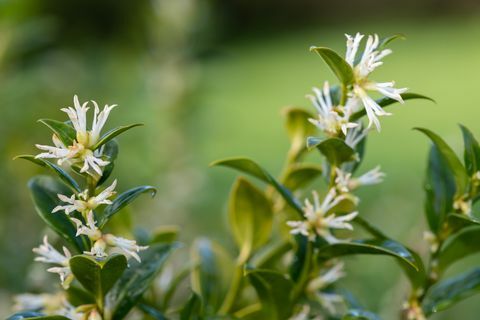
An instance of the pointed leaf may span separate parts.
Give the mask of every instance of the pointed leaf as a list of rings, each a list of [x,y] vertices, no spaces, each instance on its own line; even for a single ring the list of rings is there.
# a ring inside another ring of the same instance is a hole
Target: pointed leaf
[[[480,242],[480,226],[474,226],[465,228],[457,234],[450,238],[445,244],[441,250],[438,260],[438,267],[440,271],[444,271],[448,266],[461,259],[469,255],[480,252],[480,246],[478,245]]]
[[[314,181],[317,177],[321,176],[322,172],[322,167],[314,164],[297,163],[290,166],[286,175],[285,181],[284,183],[287,188],[293,191],[306,186]]]
[[[31,179],[28,184],[30,190],[32,195],[36,210],[39,215],[51,229],[68,242],[77,248],[79,252],[89,251],[87,239],[83,236],[76,237],[76,227],[68,217],[68,216],[61,212],[52,213],[52,210],[60,203],[57,194],[61,194],[69,196],[71,192],[68,188],[59,182],[52,178],[47,176],[38,176]]]
[[[236,180],[231,193],[229,204],[229,218],[230,226],[236,242],[242,253],[242,259],[248,259],[252,251],[265,243],[270,238],[273,222],[273,213],[270,203],[262,191],[258,189],[247,180],[241,177]]]
[[[150,286],[173,249],[177,248],[178,244],[174,243],[172,244],[164,244],[152,245],[148,250],[144,251],[140,254],[142,260],[141,264],[135,261],[129,261],[130,266],[112,288],[107,295],[105,299],[104,318],[106,320],[123,319],[136,304],[145,292]]]
[[[135,123],[137,124],[133,124],[125,126],[121,126],[113,129],[105,133],[99,140],[92,148],[92,150],[95,150],[99,148],[120,134],[132,128],[144,125],[140,123]]]
[[[293,195],[290,190],[281,184],[272,176],[265,170],[253,161],[247,158],[230,158],[216,161],[210,164],[210,166],[223,166],[232,168],[237,170],[251,175],[273,186],[288,204],[303,218],[303,211],[302,207],[300,203]]]
[[[451,234],[455,233],[460,230],[467,227],[476,226],[480,226],[480,220],[476,219],[476,218],[461,214],[451,213],[453,214],[448,215],[447,219],[448,227],[450,231]]]
[[[64,183],[73,188],[74,191],[80,192],[82,191],[80,187],[76,181],[64,170],[59,166],[53,163],[40,159],[35,158],[35,156],[29,155],[20,155],[14,158],[15,159],[23,159],[31,162],[43,167],[47,167],[53,171]]]
[[[307,140],[307,147],[310,148],[316,147],[327,159],[329,163],[338,166],[342,165],[343,163],[355,160],[355,156],[356,152],[342,140],[337,138],[333,138],[321,139],[313,137],[309,137]]]
[[[466,169],[469,175],[472,176],[480,170],[480,147],[478,142],[473,135],[469,129],[462,125],[460,125],[464,141],[464,161]]]
[[[312,114],[302,109],[293,107],[291,108],[286,108],[283,112],[286,118],[285,125],[288,134],[291,142],[291,148],[292,158],[297,159],[305,150],[306,152],[305,139],[309,136],[315,134],[316,130],[315,126],[308,120],[315,117]]]
[[[97,184],[99,186],[106,182],[107,180],[110,176],[113,171],[115,165],[115,161],[117,157],[118,153],[118,144],[115,139],[108,141],[103,147],[102,158],[110,163],[104,167],[102,175]]]
[[[399,40],[405,40],[406,38],[407,37],[403,34],[393,34],[395,35],[388,36],[381,39],[380,38],[379,44],[377,48],[377,50],[380,50],[384,48],[391,42],[398,39]]]
[[[445,310],[456,303],[477,293],[480,291],[480,268],[477,268],[457,276],[443,281],[433,286],[426,294],[422,307],[427,316]]]
[[[66,123],[55,120],[47,119],[42,119],[38,121],[45,125],[52,130],[63,143],[67,146],[73,145],[73,142],[76,138],[76,132],[74,128]]]
[[[152,197],[156,194],[156,188],[152,186],[138,186],[140,187],[133,188],[129,190],[124,192],[117,197],[113,200],[112,204],[108,205],[105,209],[99,221],[99,228],[102,228],[109,220],[116,213],[136,199],[140,195],[144,193],[151,193]]]
[[[203,319],[202,314],[203,314],[202,309],[202,301],[200,296],[194,293],[192,293],[192,294],[183,308],[180,314],[180,320],[199,320]]]
[[[96,261],[93,257],[84,255],[78,255],[71,258],[69,263],[72,272],[77,280],[81,283],[83,287],[94,295],[99,300],[103,300],[103,298],[113,286],[118,279],[120,278],[127,267],[127,260],[125,256],[117,254],[110,256],[103,261]]]
[[[311,47],[309,51],[314,51],[321,56],[326,63],[342,84],[347,85],[351,84],[354,80],[354,76],[352,68],[345,60],[334,51],[332,49],[324,47]]]

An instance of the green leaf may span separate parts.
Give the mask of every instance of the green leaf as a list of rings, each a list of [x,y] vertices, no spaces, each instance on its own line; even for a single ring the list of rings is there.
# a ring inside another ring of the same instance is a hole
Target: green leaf
[[[151,238],[150,243],[171,243],[177,240],[180,230],[181,229],[177,226],[165,226],[167,225],[159,227],[153,233],[152,240]]]
[[[79,287],[72,285],[70,285],[66,292],[68,302],[74,306],[77,306],[89,304],[94,304],[96,303],[95,298],[93,295]]]
[[[64,146],[69,146],[73,145],[73,142],[76,138],[76,132],[74,128],[66,123],[55,120],[47,119],[42,119],[37,121],[45,125],[53,131],[56,136],[66,145]]]
[[[29,155],[20,155],[14,158],[15,159],[23,159],[31,162],[43,167],[47,167],[53,171],[66,185],[70,186],[74,190],[78,192],[82,191],[80,187],[76,181],[64,170],[59,166],[51,162],[40,159],[35,158],[35,156]]]
[[[90,149],[95,150],[99,148],[120,134],[132,128],[144,125],[140,123],[135,123],[137,124],[133,124],[125,126],[121,126],[113,129],[105,133],[99,140],[99,141]]]
[[[435,103],[435,102],[436,101],[431,98],[424,95],[413,93],[405,93],[401,94],[401,96],[404,101],[408,100],[417,99],[421,99],[428,100]],[[399,102],[396,100],[388,97],[385,97],[381,98],[376,100],[376,101],[379,106],[383,108],[384,108],[390,105]],[[360,110],[351,115],[350,120],[352,122],[357,120],[366,115],[366,111],[364,108]]]
[[[113,200],[112,204],[108,205],[105,209],[102,216],[99,220],[99,224],[98,225],[101,230],[113,215],[129,204],[133,201],[140,195],[147,192],[151,193],[152,198],[156,193],[156,188],[152,186],[138,186],[140,187],[133,188],[129,190],[124,192],[117,197]]]
[[[247,180],[241,177],[236,180],[230,195],[229,208],[229,221],[232,232],[236,242],[241,251],[241,261],[246,261],[250,256],[251,252],[259,247],[268,241],[270,237],[273,223],[273,214],[271,204],[262,191],[258,189]]]
[[[480,252],[480,246],[478,245],[480,242],[480,226],[473,226],[465,228],[455,235],[453,236],[445,243],[440,252],[438,260],[438,267],[440,271],[444,271],[448,266],[457,261],[469,255]]]
[[[38,176],[33,178],[29,181],[28,186],[32,195],[36,210],[39,215],[51,229],[68,242],[77,248],[79,252],[89,251],[88,240],[85,236],[76,237],[76,227],[66,214],[60,212],[52,213],[52,210],[60,203],[57,194],[70,195],[71,191],[64,185],[51,177],[45,176]]]
[[[114,164],[118,154],[118,144],[115,139],[108,141],[104,146],[102,154],[102,158],[110,163],[103,168],[103,173],[97,184],[99,186],[106,182],[107,180],[110,176],[113,171],[115,164]]]
[[[354,74],[351,66],[340,56],[336,52],[329,48],[323,47],[311,47],[309,51],[314,51],[321,56],[326,63],[330,68],[331,70],[336,76],[343,85],[347,85],[351,84],[354,80]]]
[[[347,312],[347,314],[341,319],[344,320],[380,320],[379,316],[369,311],[357,309],[352,309]]]
[[[291,142],[291,148],[292,158],[297,159],[305,150],[306,152],[305,139],[309,136],[315,134],[316,130],[315,126],[310,123],[308,120],[315,117],[312,114],[302,109],[298,108],[288,107],[283,112],[286,118],[285,125],[286,129]]]
[[[426,180],[424,186],[426,194],[425,209],[426,217],[430,228],[434,233],[438,232],[448,214],[452,212],[453,208],[452,207],[454,199],[455,189],[455,183],[453,174],[437,146],[433,145],[430,150],[427,168]]]
[[[480,147],[478,142],[473,135],[469,129],[462,125],[460,125],[462,132],[464,143],[464,161],[466,169],[469,175],[472,176],[480,170]]]
[[[466,191],[469,182],[469,178],[465,169],[460,161],[454,152],[443,139],[436,134],[429,130],[424,128],[414,128],[417,130],[427,135],[438,149],[441,155],[451,170],[454,176],[456,189],[456,196],[462,196]]]
[[[333,138],[321,139],[313,137],[309,137],[307,140],[307,147],[310,148],[316,147],[327,159],[329,163],[334,165],[339,166],[344,163],[355,160],[355,156],[356,152],[342,140],[337,138]]]
[[[451,234],[455,233],[460,230],[467,227],[474,226],[480,226],[480,220],[477,219],[473,217],[467,216],[463,214],[459,214],[453,213],[449,215],[448,214],[447,220],[448,226]]]
[[[422,305],[423,310],[427,316],[445,310],[456,303],[477,293],[480,291],[480,268],[475,268],[475,269],[452,278],[442,281],[435,285],[427,292]]]
[[[52,315],[50,316],[46,316],[41,313],[37,312],[25,311],[27,312],[20,312],[13,315],[7,318],[7,320],[19,320],[26,319],[45,320],[70,320],[70,319],[63,316]]]
[[[220,160],[214,162],[209,165],[212,166],[222,166],[229,167],[248,174],[253,176],[273,186],[288,204],[303,218],[303,211],[302,207],[300,203],[293,195],[290,190],[281,184],[272,176],[265,170],[253,161],[247,158],[230,158],[226,159]]]
[[[138,304],[138,308],[151,318],[155,320],[167,320],[167,319],[163,314],[163,313],[153,307],[143,303]]]
[[[388,36],[381,39],[380,38],[379,44],[377,48],[377,50],[380,50],[384,48],[391,42],[398,39],[399,40],[405,40],[406,38],[407,37],[403,34],[393,34],[395,35]]]
[[[191,274],[192,289],[201,299],[206,313],[210,315],[215,313],[220,307],[227,293],[231,281],[234,268],[234,262],[227,252],[218,244],[206,238],[201,238],[194,241],[191,251],[191,255],[192,263],[194,267]]]
[[[76,278],[82,285],[82,286],[96,297],[98,301],[103,300],[104,297],[113,286],[118,279],[120,278],[127,267],[127,258],[123,255],[113,255],[107,258],[103,261],[96,261],[93,257],[84,255],[78,255],[71,258],[69,263],[72,272]]]
[[[200,296],[194,293],[192,293],[192,294],[183,308],[180,314],[180,320],[199,320],[203,319],[202,314],[203,314],[202,309],[202,301]]]
[[[290,166],[286,175],[284,185],[290,190],[294,191],[298,189],[306,186],[313,182],[317,177],[321,176],[322,172],[322,167],[314,164],[299,163],[295,163]]]
[[[136,304],[151,284],[161,269],[172,250],[178,247],[177,243],[171,244],[158,244],[150,246],[148,250],[141,252],[140,256],[142,261],[141,263],[134,261],[129,262],[130,265],[105,297],[104,320],[110,320],[123,319]]]
[[[293,282],[284,275],[276,271],[270,270],[255,269],[247,272],[246,274],[256,291],[262,306],[258,319],[269,320],[279,320],[288,319],[292,312],[293,304],[290,298],[290,295],[293,289]]]
[[[342,242],[329,244],[319,247],[318,256],[320,260],[328,260],[336,257],[355,254],[361,254],[384,255],[392,256],[400,261],[405,265],[417,271],[419,270],[415,260],[410,251],[401,244],[393,240],[387,239],[369,239],[367,240],[355,240],[351,242]]]
[[[417,266],[418,270],[413,269],[408,265],[398,260],[400,266],[409,280],[411,285],[413,289],[423,288],[427,280],[427,275],[424,264],[422,259],[418,253],[412,250],[407,248],[411,255],[415,261],[415,265]]]

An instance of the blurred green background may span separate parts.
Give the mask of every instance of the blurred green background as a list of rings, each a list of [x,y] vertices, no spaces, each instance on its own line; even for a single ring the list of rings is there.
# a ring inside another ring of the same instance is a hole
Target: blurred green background
[[[14,0],[0,2],[0,241],[0,317],[8,312],[11,294],[29,290],[39,270],[31,266],[31,248],[40,241],[44,225],[35,213],[26,186],[29,177],[42,171],[27,163],[11,160],[16,154],[35,153],[34,143],[49,143],[50,133],[35,120],[45,117],[63,119],[65,115],[58,108],[70,105],[74,94],[78,94],[81,100],[95,99],[101,104],[119,103],[109,122],[110,126],[143,121],[146,126],[120,137],[121,154],[116,171],[121,190],[141,184],[152,184],[159,187],[159,193],[152,201],[146,198],[135,203],[135,223],[150,229],[152,225],[179,224],[183,229],[183,239],[187,242],[199,234],[226,240],[225,203],[235,173],[222,169],[208,169],[209,162],[222,157],[244,155],[255,159],[274,173],[280,169],[288,145],[283,128],[282,107],[291,105],[311,108],[304,96],[314,87],[334,78],[319,57],[308,51],[310,45],[328,46],[344,52],[344,33],[405,33],[408,40],[393,43],[394,55],[388,57],[373,77],[382,81],[395,80],[399,86],[434,97],[438,104],[416,101],[392,107],[393,117],[383,118],[381,134],[372,134],[362,171],[380,164],[388,177],[383,184],[362,191],[361,215],[388,231],[394,238],[422,251],[426,250],[421,234],[424,227],[422,182],[428,144],[425,138],[410,128],[423,125],[439,133],[459,151],[462,145],[457,123],[463,123],[480,137],[478,93],[480,66],[480,4],[473,0],[346,1],[162,0],[113,1]],[[393,260],[376,257],[348,258],[349,275],[343,281],[368,308],[378,311],[386,319],[394,319],[408,286]],[[473,297],[433,319],[478,319],[480,297]],[[452,274],[480,261],[475,255],[453,269]]]

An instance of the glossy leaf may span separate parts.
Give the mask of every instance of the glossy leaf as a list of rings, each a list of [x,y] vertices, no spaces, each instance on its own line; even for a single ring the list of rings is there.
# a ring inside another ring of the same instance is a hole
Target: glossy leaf
[[[358,309],[352,309],[347,312],[347,314],[341,319],[344,320],[380,320],[379,316],[369,311]]]
[[[291,145],[291,152],[294,159],[298,158],[306,149],[305,143],[305,139],[309,136],[315,134],[316,128],[313,124],[309,122],[309,119],[314,118],[312,114],[302,109],[298,108],[286,108],[284,111],[285,119],[286,117],[285,126],[290,139]]]
[[[438,260],[438,266],[441,271],[445,270],[448,266],[461,259],[469,255],[480,252],[480,246],[478,245],[480,242],[480,226],[473,226],[464,229],[458,233],[448,240],[442,248]]]
[[[463,214],[458,214],[454,213],[449,215],[448,214],[447,221],[449,229],[452,234],[464,228],[474,226],[480,226],[480,220],[477,219]]]
[[[92,145],[92,150],[95,150],[99,148],[120,134],[132,128],[144,125],[140,123],[135,123],[137,124],[133,124],[125,126],[121,126],[113,129],[105,133],[93,147]]]
[[[47,119],[42,119],[38,121],[45,125],[52,130],[61,141],[67,146],[73,145],[73,142],[76,138],[76,132],[74,128],[66,123],[55,120]]]
[[[345,60],[334,51],[332,49],[323,47],[311,47],[309,51],[314,51],[322,57],[325,62],[340,81],[344,85],[348,85],[352,83],[354,79],[354,76],[352,68]]]
[[[316,178],[320,177],[322,173],[322,167],[314,164],[297,163],[290,166],[286,175],[284,185],[290,190],[294,191],[298,189],[302,188],[308,185],[313,182]]]
[[[258,319],[271,320],[279,320],[288,319],[292,312],[293,303],[290,298],[291,291],[293,290],[293,282],[282,274],[275,271],[269,270],[255,269],[257,270],[248,271],[247,276],[257,293],[262,307],[258,315]]]
[[[247,180],[241,177],[236,180],[230,195],[229,208],[229,217],[230,227],[236,242],[241,251],[241,259],[244,261],[249,258],[251,252],[268,241],[270,237],[273,223],[273,214],[271,204],[262,191],[258,189]]]
[[[140,253],[141,263],[134,261],[129,261],[129,267],[115,284],[106,296],[105,300],[104,317],[105,320],[110,320],[123,319],[136,304],[154,280],[173,249],[177,248],[178,244],[174,243],[172,244],[159,244],[150,246],[147,250]]]
[[[94,304],[96,303],[95,298],[92,294],[88,292],[81,288],[74,285],[70,285],[68,289],[66,291],[67,301],[74,306],[86,305],[90,304]]]
[[[442,225],[447,215],[451,214],[455,191],[455,184],[454,177],[445,160],[436,146],[432,145],[429,155],[426,179],[424,186],[426,194],[425,211],[428,223],[430,228],[433,232],[437,232]]]
[[[316,147],[327,159],[330,164],[334,164],[339,167],[343,163],[355,160],[355,156],[356,152],[342,140],[337,138],[333,138],[321,139],[313,137],[309,137],[307,140],[307,147],[310,148]]]
[[[440,282],[432,287],[426,294],[422,307],[426,315],[428,316],[446,309],[454,304],[479,292],[480,292],[480,268],[475,268],[475,269],[457,276]]]
[[[436,102],[433,99],[424,95],[413,93],[405,93],[401,94],[401,96],[404,101],[408,100],[419,99],[428,100],[432,102]],[[396,100],[388,97],[385,97],[381,98],[376,100],[376,101],[379,106],[383,108],[384,108],[390,105],[399,102]],[[350,121],[355,121],[366,115],[366,111],[362,107],[362,109],[356,112],[350,117]]]
[[[53,171],[65,184],[73,188],[74,191],[80,192],[82,191],[80,187],[76,181],[64,170],[59,166],[51,162],[40,159],[35,158],[35,156],[29,155],[20,155],[14,158],[15,159],[23,159],[31,162],[43,167],[47,167]]]
[[[466,169],[469,175],[472,176],[480,170],[480,147],[478,142],[473,135],[469,129],[462,125],[460,125],[462,132],[464,143],[464,161]]]
[[[272,176],[265,170],[253,161],[247,158],[230,158],[216,161],[210,164],[212,166],[222,166],[229,167],[248,174],[253,176],[273,186],[288,204],[303,218],[303,211],[302,207],[300,203],[293,195],[290,190],[281,184]]]
[[[113,255],[107,258],[103,261],[96,261],[93,257],[84,255],[78,255],[71,258],[69,263],[72,272],[77,280],[81,283],[83,287],[94,295],[98,299],[102,299],[114,285],[116,281],[120,278],[127,267],[127,258],[123,255]]]
[[[409,250],[399,243],[389,239],[370,239],[368,240],[355,240],[351,242],[342,242],[325,245],[319,248],[318,257],[323,260],[327,260],[333,258],[341,256],[356,254],[389,255],[395,258],[416,271],[420,270],[419,269],[414,258]]]
[[[45,222],[49,227],[65,240],[77,248],[79,252],[89,251],[87,239],[83,236],[76,237],[76,227],[73,223],[64,213],[60,212],[52,213],[52,210],[60,203],[57,194],[71,195],[71,191],[67,187],[51,177],[45,176],[38,176],[33,178],[29,181],[28,186],[31,192],[37,213]]]
[[[452,172],[454,176],[455,183],[456,189],[456,195],[461,196],[465,193],[469,182],[469,178],[465,169],[460,161],[454,152],[443,139],[436,134],[429,130],[424,128],[414,128],[417,130],[427,135],[438,149],[439,152]]]
[[[139,196],[144,193],[151,193],[152,197],[156,194],[156,188],[151,186],[141,186],[134,188],[124,192],[115,198],[112,203],[106,207],[100,219],[98,224],[100,229],[104,226],[113,215],[129,204],[133,201]]]
[[[117,157],[118,153],[118,148],[119,150],[118,144],[115,139],[108,141],[103,147],[102,158],[110,163],[103,168],[103,173],[97,184],[99,186],[103,184],[110,176],[113,171],[115,165],[115,161]]]
[[[162,312],[151,306],[147,305],[143,303],[139,303],[138,307],[143,313],[147,315],[151,318],[155,320],[167,320],[167,319]]]

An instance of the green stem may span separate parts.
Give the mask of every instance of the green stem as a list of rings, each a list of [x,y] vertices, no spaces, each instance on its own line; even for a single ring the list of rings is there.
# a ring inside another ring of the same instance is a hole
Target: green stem
[[[244,272],[244,264],[238,261],[237,263],[232,280],[231,285],[219,310],[219,315],[227,315],[230,311],[234,304],[241,286],[241,284]]]
[[[341,97],[339,105],[344,106],[346,102],[348,93],[347,86],[344,84],[342,84],[341,87]]]
[[[292,247],[292,243],[287,240],[281,240],[281,241],[271,246],[264,252],[256,257],[252,264],[257,268],[263,268],[278,257],[282,256],[284,254],[289,251]]]

